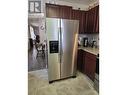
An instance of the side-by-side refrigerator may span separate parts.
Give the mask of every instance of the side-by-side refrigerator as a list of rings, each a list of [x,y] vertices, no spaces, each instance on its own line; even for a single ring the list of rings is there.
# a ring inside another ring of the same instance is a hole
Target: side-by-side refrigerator
[[[47,37],[48,55],[48,76],[49,82],[53,82],[52,81],[76,76],[77,60],[77,55],[78,39],[78,35],[79,21],[77,20],[58,19],[56,19],[58,18],[46,18],[46,31]]]

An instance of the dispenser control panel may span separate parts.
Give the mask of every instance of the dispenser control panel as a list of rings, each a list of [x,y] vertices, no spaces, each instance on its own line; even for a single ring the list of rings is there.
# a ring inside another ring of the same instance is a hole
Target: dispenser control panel
[[[50,51],[49,49],[50,53],[58,53],[59,51],[59,42],[57,41],[49,41],[49,43]]]

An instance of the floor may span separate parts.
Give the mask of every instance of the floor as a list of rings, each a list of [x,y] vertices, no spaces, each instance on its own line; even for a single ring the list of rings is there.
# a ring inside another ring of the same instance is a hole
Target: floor
[[[48,73],[47,69],[42,69],[44,70],[38,70],[29,72],[28,75],[28,95],[98,95],[98,93],[94,90],[93,85],[92,86],[88,79],[85,75],[79,72],[77,72],[77,77],[75,78],[71,78],[67,79],[54,82],[50,84],[49,85],[48,78]]]
[[[37,51],[35,47],[35,45],[33,48],[29,50],[28,55],[28,71],[32,71],[36,70],[45,69],[47,68],[47,55],[45,51],[45,54],[46,56],[45,57],[40,54],[39,55],[37,58]]]

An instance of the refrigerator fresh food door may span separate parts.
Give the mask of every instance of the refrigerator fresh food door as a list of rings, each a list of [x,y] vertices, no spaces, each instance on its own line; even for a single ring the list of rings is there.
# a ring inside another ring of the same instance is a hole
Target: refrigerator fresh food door
[[[64,78],[72,76],[76,76],[76,71],[77,59],[77,55],[78,39],[78,32],[79,22],[76,20],[69,20],[61,19],[61,38],[62,36],[61,40],[62,38],[61,45],[62,45],[60,49],[61,49],[61,60],[62,58],[61,65],[61,78]]]
[[[60,63],[59,58],[60,60],[59,47],[59,29],[60,31],[59,27],[60,29],[59,23],[60,19],[58,19],[46,18],[46,26],[47,32],[46,30],[47,38],[48,52],[48,74],[49,78],[48,76],[49,81],[51,81],[55,80],[60,79]]]

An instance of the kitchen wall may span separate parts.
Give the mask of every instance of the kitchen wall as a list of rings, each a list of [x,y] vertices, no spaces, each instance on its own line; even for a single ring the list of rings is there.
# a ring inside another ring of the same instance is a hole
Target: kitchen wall
[[[94,40],[97,41],[97,47],[99,47],[99,34],[79,34],[79,37],[88,37],[88,41],[92,42],[90,41]]]
[[[80,7],[80,10],[86,10],[86,11],[98,5],[99,3],[99,1],[97,0],[95,0],[95,2],[91,4],[88,5],[76,3],[71,3],[66,1],[54,0],[46,0],[46,4],[47,3],[55,4],[62,5],[72,6],[73,9],[79,9]]]
[[[28,2],[30,1],[41,1],[41,13],[45,12],[45,8],[44,8],[45,7],[45,2],[46,2],[46,0],[28,0]],[[34,13],[30,13],[30,14],[34,14]],[[30,8],[30,7],[27,7]],[[29,3],[28,3],[29,4]],[[39,14],[39,13],[38,13]]]
[[[74,10],[75,9],[81,8],[79,9],[81,10],[87,10],[99,4],[97,3],[99,2],[92,3],[94,4],[87,5],[74,3],[70,3],[65,1],[53,0],[40,0],[41,2],[41,10],[42,8],[41,13],[28,13],[28,19],[29,17],[28,24],[31,25],[31,24],[38,27],[39,29],[38,28],[40,36],[40,41],[43,42],[46,38],[46,36],[45,31],[46,33],[45,26],[45,21],[46,15],[45,10],[46,12],[45,7],[45,3],[57,4],[62,5],[72,6]],[[97,44],[99,47],[99,35],[97,34],[89,34],[85,35],[87,34],[84,35],[80,34],[79,36],[83,37],[87,37],[90,39],[88,40],[96,39],[97,40]],[[39,1],[37,0],[27,0],[30,1]],[[45,29],[42,29],[43,28]]]
[[[28,13],[28,25],[31,25],[37,27],[36,29],[35,27],[35,31],[38,35],[38,32],[40,36],[40,40],[41,44],[46,38],[45,29],[45,17],[46,19],[45,10],[45,1],[47,0],[27,0],[30,1],[41,1],[41,13]],[[38,28],[38,29],[37,30],[37,28]]]
[[[28,19],[29,25],[33,26],[34,30],[34,32],[37,32],[35,33],[36,35],[39,34],[40,36],[40,40],[41,44],[45,39],[46,41],[46,35],[45,30],[44,26],[45,28],[45,19],[43,18],[38,18],[34,19],[36,18],[29,19],[31,18]]]

